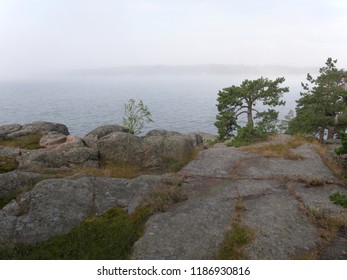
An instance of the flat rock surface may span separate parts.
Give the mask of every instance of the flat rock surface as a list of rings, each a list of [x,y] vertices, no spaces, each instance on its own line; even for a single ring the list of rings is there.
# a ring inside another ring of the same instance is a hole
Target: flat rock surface
[[[313,144],[303,144],[292,151],[302,158],[298,160],[269,157],[220,144],[216,144],[209,149],[200,151],[196,157],[174,176],[183,178],[182,189],[189,199],[175,204],[165,212],[159,212],[150,217],[145,226],[144,235],[135,242],[132,254],[132,259],[213,259],[217,257],[226,235],[237,224],[248,227],[255,233],[254,239],[243,249],[243,257],[250,259],[295,259],[310,256],[320,259],[346,259],[347,249],[347,209],[330,202],[329,195],[338,192],[347,196],[347,189],[324,163]],[[0,243],[24,242],[29,243],[38,242],[67,232],[90,216],[99,215],[113,207],[123,207],[130,215],[156,187],[164,176],[148,175],[130,179],[100,178],[81,174],[71,177],[48,179],[29,170],[83,166],[96,167],[100,156],[113,156],[108,150],[109,145],[121,155],[129,156],[129,162],[138,162],[137,152],[145,153],[154,165],[156,159],[167,154],[160,150],[163,145],[168,147],[167,153],[178,154],[197,145],[201,136],[172,134],[172,132],[156,131],[146,137],[136,139],[143,144],[152,143],[146,149],[138,150],[136,144],[131,154],[127,139],[135,136],[120,131],[120,127],[103,127],[89,134],[92,145],[87,148],[81,139],[74,138],[52,149],[29,150],[0,147],[0,155],[18,160],[20,169],[0,175],[0,197],[29,185],[30,190],[21,194],[0,210]],[[3,127],[3,131],[20,134],[32,130],[55,131],[66,135],[68,130],[57,124],[35,123],[25,127],[11,126]],[[291,141],[291,136],[281,135],[271,140],[270,144],[279,144]],[[180,149],[175,148],[176,137],[184,139]],[[325,225],[318,221],[319,217],[312,218],[315,213],[326,219]],[[338,224],[338,228],[328,234],[329,225]],[[166,142],[162,134],[171,135],[171,140]],[[100,149],[100,144],[105,145],[105,150]],[[268,141],[257,146],[269,145]]]
[[[231,227],[231,218],[235,204],[235,199],[237,195],[235,187],[228,185],[215,186],[218,187],[217,191],[211,191],[203,196],[191,199],[186,202],[179,204],[168,212],[154,215],[148,220],[145,236],[135,243],[133,258],[136,259],[210,259],[214,257],[216,252],[216,248],[223,240],[226,233]]]
[[[295,198],[289,197],[287,191],[283,190],[260,197],[246,200],[245,205],[246,209],[242,216],[243,223],[256,231],[256,236],[254,242],[246,249],[246,254],[249,259],[287,259],[291,256],[302,255],[315,248],[315,237],[318,233],[317,228],[309,223],[308,219],[305,214],[299,211],[299,203]]]
[[[347,196],[347,188],[338,184],[339,180],[334,176],[315,151],[312,144],[304,144],[293,151],[304,157],[300,160],[291,160],[280,158],[271,158],[219,144],[211,148],[200,152],[198,156],[180,171],[180,175],[185,176],[184,190],[189,196],[189,200],[179,203],[164,213],[157,213],[148,220],[144,235],[135,243],[132,258],[137,259],[214,259],[218,253],[226,232],[232,228],[232,221],[237,215],[241,224],[250,228],[255,232],[255,238],[244,250],[244,257],[250,259],[284,259],[299,258],[321,249],[317,257],[323,259],[343,259],[346,252],[346,236],[338,235],[327,243],[320,238],[321,229],[318,224],[310,220],[305,210],[313,206],[333,218],[347,219],[347,210],[340,206],[333,204],[329,199],[329,195],[337,191]],[[289,136],[273,140],[274,144],[291,141]],[[241,200],[243,205],[241,211],[236,202]]]

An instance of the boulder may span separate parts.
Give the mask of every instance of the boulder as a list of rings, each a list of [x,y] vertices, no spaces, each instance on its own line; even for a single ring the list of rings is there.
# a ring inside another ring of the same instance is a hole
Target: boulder
[[[66,141],[62,144],[58,146],[57,145],[57,150],[64,151],[68,150],[69,149],[74,148],[85,147],[85,145],[82,139],[81,138],[74,135],[69,135],[66,137]]]
[[[159,168],[164,166],[169,161],[173,161],[184,162],[188,161],[196,149],[201,140],[197,137],[190,135],[186,135],[178,133],[160,131],[160,133],[148,133],[143,139],[142,143],[143,157],[144,157],[143,164],[145,167],[152,168]]]
[[[98,151],[92,148],[86,147],[74,147],[70,149],[69,149],[62,153],[62,155],[67,164],[67,166],[72,167],[78,167],[78,166],[90,168],[98,168],[99,166],[99,156]],[[56,150],[59,151],[62,149],[61,148]]]
[[[41,137],[39,143],[41,147],[50,148],[56,147],[60,144],[64,143],[66,140],[67,136],[63,134],[58,132],[52,131]]]
[[[121,132],[115,132],[103,137],[97,141],[97,148],[99,152],[100,158],[102,161],[107,162],[118,164],[128,164],[141,165],[143,161],[142,152],[142,138],[129,133]]]
[[[117,206],[125,208],[130,213],[136,209],[141,201],[140,197],[148,195],[162,176],[142,176],[135,179],[128,180],[126,179],[83,177],[76,179],[51,179],[42,181],[36,185],[34,189],[21,195],[3,208],[0,212],[0,242],[19,242],[30,243],[42,241],[54,236],[65,234],[84,220],[90,216],[102,214],[109,209]]]
[[[217,138],[217,136],[216,135],[204,132],[196,131],[198,132],[192,132],[188,134],[191,135],[197,135],[201,137],[203,143],[206,144],[208,142],[212,142],[216,140]]]
[[[86,143],[89,146],[95,148],[97,147],[97,145],[96,141],[101,138],[115,132],[124,132],[126,133],[130,131],[126,128],[118,125],[103,125],[93,130],[84,136],[83,139]]]
[[[152,130],[148,132],[144,137],[144,138],[156,136],[165,137],[169,137],[173,136],[182,135],[181,133],[173,131],[161,130]]]
[[[131,164],[140,165],[146,168],[164,168],[168,161],[177,161],[184,162],[191,157],[200,141],[199,137],[181,134],[176,132],[170,132],[162,130],[156,130],[148,133],[143,137],[139,137],[128,133],[120,132],[112,133],[102,138],[97,141],[97,147],[102,161],[118,164]]]
[[[89,167],[96,168],[100,166],[98,160],[99,158],[97,150],[87,147],[71,147],[67,146],[61,146],[55,149],[42,149],[29,151],[27,150],[22,152],[22,156],[18,158],[19,164],[19,169],[38,172],[44,171],[46,169],[55,169],[81,167]]]
[[[21,149],[17,148],[4,147],[0,146],[0,157],[4,157],[16,159],[15,158],[21,155]]]
[[[33,186],[38,182],[43,179],[42,175],[37,173],[27,172],[16,170],[14,171],[9,172],[1,174],[0,175],[0,198],[5,196],[15,191],[22,189],[29,188]]]
[[[2,139],[6,138],[7,134],[15,132],[21,129],[22,127],[22,125],[18,124],[11,124],[7,125],[4,125],[0,126],[0,139]]]
[[[39,122],[31,122],[33,123],[23,125],[19,130],[12,132],[7,134],[7,137],[12,138],[23,136],[31,134],[37,134],[44,135],[52,131],[60,133],[65,135],[69,135],[69,133],[68,128],[64,124],[49,122],[37,121]]]

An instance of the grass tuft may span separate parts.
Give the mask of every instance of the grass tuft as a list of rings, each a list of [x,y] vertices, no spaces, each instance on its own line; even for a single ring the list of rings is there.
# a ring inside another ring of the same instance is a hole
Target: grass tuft
[[[29,134],[31,135],[19,136],[21,137],[11,138],[5,139],[0,141],[0,146],[15,148],[27,149],[32,150],[41,148],[40,144],[39,146],[39,140],[40,142],[41,135],[37,134]]]
[[[14,170],[17,169],[18,165],[18,163],[15,159],[6,157],[0,157],[0,174],[3,173],[9,172]]]
[[[234,223],[231,230],[227,234],[223,242],[220,250],[217,256],[217,259],[222,260],[241,260],[246,258],[243,253],[243,249],[254,240],[255,234],[254,230],[249,227],[242,225],[238,223]]]
[[[169,172],[177,172],[180,170],[197,156],[198,152],[197,148],[196,150],[193,151],[189,153],[183,155],[180,160],[179,160],[172,158],[164,158],[163,160],[165,167],[164,166],[164,171]]]
[[[242,224],[241,217],[242,212],[246,210],[243,201],[241,197],[236,200],[235,211],[235,215],[232,222],[232,227],[230,231],[226,235],[221,245],[218,253],[216,258],[220,260],[243,260],[247,258],[244,254],[244,249],[251,243],[252,243],[255,237],[255,231],[251,228],[247,226]]]
[[[329,196],[330,201],[331,201],[335,204],[343,206],[345,208],[347,208],[347,197],[346,195],[342,195],[338,192],[337,192],[333,193],[333,194]]]

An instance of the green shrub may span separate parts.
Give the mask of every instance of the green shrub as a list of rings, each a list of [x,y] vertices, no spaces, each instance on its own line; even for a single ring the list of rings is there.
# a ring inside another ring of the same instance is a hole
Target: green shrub
[[[330,201],[331,201],[335,204],[337,204],[343,206],[345,208],[347,208],[347,197],[346,195],[342,195],[338,192],[335,192],[335,193],[329,196]]]
[[[249,125],[239,129],[237,135],[233,140],[231,144],[231,146],[237,147],[249,145],[257,142],[265,140],[267,137],[267,133],[258,127],[253,128]]]
[[[124,104],[124,115],[122,125],[127,128],[128,128],[130,133],[135,134],[141,134],[145,123],[151,123],[155,122],[151,119],[152,116],[148,106],[144,105],[143,101],[141,99],[136,105],[136,101],[134,99],[130,99],[127,104]]]
[[[338,148],[335,149],[335,151],[338,155],[342,154],[346,154],[347,152],[347,133],[341,132],[340,134],[341,140],[341,144],[342,146]]]

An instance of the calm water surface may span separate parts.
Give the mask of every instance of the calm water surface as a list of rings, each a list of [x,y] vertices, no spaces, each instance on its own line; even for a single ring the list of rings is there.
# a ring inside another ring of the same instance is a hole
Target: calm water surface
[[[98,126],[105,124],[121,124],[123,115],[124,104],[131,98],[137,100],[141,99],[150,109],[155,123],[146,126],[144,132],[153,129],[164,129],[182,132],[197,131],[203,131],[215,134],[217,131],[213,124],[217,113],[216,102],[218,91],[232,85],[238,85],[246,78],[251,79],[259,77],[227,76],[201,76],[127,76],[105,77],[84,77],[52,80],[12,81],[0,82],[0,124],[18,123],[22,124],[40,120],[59,122],[67,125],[71,134],[82,136]],[[287,102],[286,107],[279,107],[281,118],[290,110],[295,108],[295,100],[298,99],[301,88],[299,83],[306,78],[302,76],[288,76],[284,85],[290,87],[290,92],[283,97]]]

